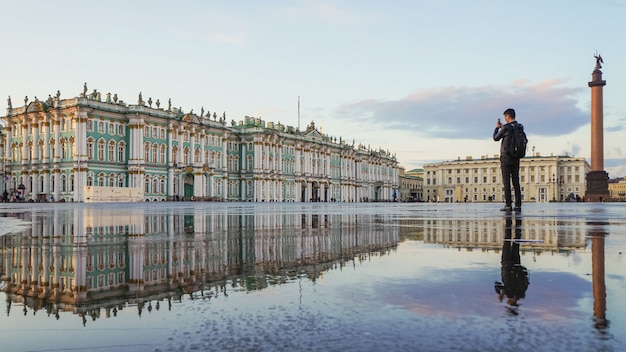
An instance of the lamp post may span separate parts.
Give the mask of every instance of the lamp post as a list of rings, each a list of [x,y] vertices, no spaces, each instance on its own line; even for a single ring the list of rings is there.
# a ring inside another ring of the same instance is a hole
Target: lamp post
[[[553,202],[557,201],[556,200],[556,178],[555,174],[552,175],[553,189]]]

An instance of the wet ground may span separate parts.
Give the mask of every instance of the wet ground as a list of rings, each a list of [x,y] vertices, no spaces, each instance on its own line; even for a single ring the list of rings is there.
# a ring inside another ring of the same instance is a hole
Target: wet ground
[[[355,204],[297,203],[130,203],[122,204],[0,204],[0,300],[6,307],[0,318],[1,351],[621,351],[626,345],[626,220],[626,203],[571,203],[525,204],[523,213],[500,213],[500,204],[359,203]]]

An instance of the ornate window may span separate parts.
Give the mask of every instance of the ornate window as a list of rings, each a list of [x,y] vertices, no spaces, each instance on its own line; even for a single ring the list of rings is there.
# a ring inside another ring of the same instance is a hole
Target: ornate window
[[[115,162],[115,142],[111,141],[108,146],[108,161],[111,162]]]
[[[155,164],[159,162],[159,156],[158,145],[155,143],[152,147],[152,156],[151,160],[153,164]]]
[[[144,161],[145,163],[149,163],[150,161],[150,145],[149,143],[145,143],[144,148]]]
[[[117,161],[120,162],[124,162],[125,160],[125,144],[124,142],[120,142],[118,146],[118,156]]]
[[[100,140],[98,143],[98,161],[104,161],[105,157],[105,144],[103,140]]]
[[[91,138],[87,139],[87,160],[93,160],[93,140],[94,139]]]

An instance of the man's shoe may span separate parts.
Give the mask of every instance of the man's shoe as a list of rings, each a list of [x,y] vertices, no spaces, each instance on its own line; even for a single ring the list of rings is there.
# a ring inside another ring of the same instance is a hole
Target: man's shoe
[[[521,212],[522,209],[521,206],[516,206],[514,209],[514,211],[519,212]]]
[[[510,206],[506,206],[503,208],[499,210],[509,212],[513,209],[510,207]]]

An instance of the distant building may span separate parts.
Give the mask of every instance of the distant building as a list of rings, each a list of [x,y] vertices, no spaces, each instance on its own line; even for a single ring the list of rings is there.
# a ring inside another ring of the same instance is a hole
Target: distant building
[[[619,201],[623,202],[626,201],[626,178],[622,177],[623,178],[618,178],[612,179],[608,181],[608,187],[611,199],[611,200],[615,201]]]
[[[400,177],[399,181],[400,187],[400,201],[406,202],[410,202],[423,201],[423,169],[415,169],[405,172],[402,167],[400,170]]]
[[[85,187],[140,188],[144,194],[138,198],[147,201],[184,200],[224,200],[229,201],[288,202],[331,201],[348,202],[393,200],[399,187],[399,167],[395,156],[388,151],[371,149],[323,134],[311,123],[303,130],[246,116],[242,121],[226,123],[226,114],[184,112],[170,106],[163,108],[157,99],[153,108],[151,97],[146,103],[140,95],[136,105],[127,104],[108,93],[104,99],[99,91],[87,94],[87,86],[79,97],[61,99],[59,92],[45,101],[25,99],[25,106],[13,107],[9,99],[7,115],[1,118],[5,125],[0,131],[0,150],[4,188],[10,196],[27,201],[85,201]]]
[[[502,202],[504,198],[503,185],[500,166],[499,157],[495,154],[493,157],[483,156],[479,159],[467,158],[424,165],[424,195],[426,201],[455,202]],[[528,202],[570,201],[582,200],[585,193],[586,182],[585,177],[589,170],[589,165],[585,159],[580,157],[560,156],[541,156],[538,152],[533,156],[528,156],[522,159],[520,165],[520,179],[523,201]]]

